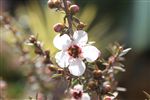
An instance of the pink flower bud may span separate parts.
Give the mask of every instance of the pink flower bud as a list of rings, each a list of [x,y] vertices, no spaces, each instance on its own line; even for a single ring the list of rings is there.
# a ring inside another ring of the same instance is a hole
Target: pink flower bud
[[[71,3],[69,0],[67,0],[67,7],[70,7]]]
[[[58,23],[53,26],[54,28],[55,33],[56,32],[60,32],[64,29],[64,25],[62,23]]]
[[[59,0],[49,0],[48,3],[48,5],[50,9],[54,8],[58,8],[61,3],[61,1]]]
[[[71,13],[75,14],[75,13],[79,12],[79,6],[77,5],[71,5],[69,9],[71,12]]]
[[[51,0],[49,0],[48,3],[49,8],[51,8],[51,9],[55,7],[53,6],[55,6],[53,1]]]
[[[109,84],[105,84],[107,85],[104,85],[103,90],[104,93],[106,93],[110,92],[112,88],[111,87]]]

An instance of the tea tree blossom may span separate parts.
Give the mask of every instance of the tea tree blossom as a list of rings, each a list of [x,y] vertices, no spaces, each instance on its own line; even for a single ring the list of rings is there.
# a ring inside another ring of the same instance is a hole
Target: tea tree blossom
[[[91,45],[95,42],[88,42],[88,37],[87,33],[83,29],[87,25],[79,20],[75,15],[80,11],[80,7],[72,3],[71,0],[49,0],[48,5],[50,9],[55,9],[56,11],[60,11],[66,13],[62,20],[65,22],[60,23],[56,23],[53,28],[55,32],[60,33],[54,38],[53,42],[55,47],[60,50],[55,56],[57,64],[51,60],[52,56],[49,50],[45,50],[42,43],[38,40],[37,36],[31,35],[25,42],[25,44],[29,45],[34,47],[34,52],[36,56],[33,58],[28,48],[24,47],[23,43],[25,39],[17,35],[18,29],[14,27],[14,23],[10,23],[16,21],[9,16],[4,14],[4,16],[0,16],[0,22],[2,23],[1,28],[11,31],[8,33],[12,33],[16,41],[14,46],[12,51],[15,51],[17,46],[17,51],[19,51],[17,55],[20,55],[19,65],[23,67],[23,68],[28,70],[22,70],[24,75],[28,78],[26,83],[30,84],[31,90],[36,90],[36,97],[29,96],[30,100],[34,98],[37,100],[43,100],[54,99],[50,97],[56,97],[59,90],[58,86],[60,87],[65,86],[64,88],[60,88],[62,91],[66,86],[66,92],[70,92],[71,96],[70,100],[116,100],[119,91],[126,91],[126,89],[118,86],[118,82],[116,76],[119,72],[125,72],[124,66],[121,62],[124,60],[124,56],[132,49],[130,48],[124,49],[120,44],[116,43],[110,47],[110,55],[106,59],[102,57],[98,58],[101,53],[95,46]],[[0,76],[0,89],[2,90],[0,96],[3,100],[7,99],[7,84]],[[60,94],[58,99],[64,98],[63,94]],[[54,93],[50,93],[51,89],[53,90],[55,89]],[[78,76],[84,75],[81,77],[74,77],[71,75]],[[65,85],[59,85],[59,82],[63,83]],[[84,73],[87,68],[86,75]],[[57,79],[56,83],[53,79]],[[54,88],[50,87],[54,84]],[[89,93],[85,93],[86,90]],[[67,99],[69,97],[66,95]],[[68,70],[66,71],[66,67]],[[67,90],[70,89],[70,91]]]
[[[79,84],[75,85],[73,89],[70,90],[71,94],[71,98],[72,96],[71,100],[90,100],[90,95],[89,97],[88,93],[84,93],[83,90],[83,86]]]
[[[67,34],[65,34],[61,36],[59,34],[55,37],[53,42],[55,47],[61,51],[59,52],[55,55],[56,61],[61,68],[69,67],[68,68],[69,70],[72,75],[77,76],[81,76],[85,71],[86,67],[83,61],[85,58],[88,62],[92,62],[96,60],[100,55],[100,51],[95,47],[89,44],[87,44],[88,38],[88,36],[86,32],[82,30],[79,30],[74,32],[72,40]]]

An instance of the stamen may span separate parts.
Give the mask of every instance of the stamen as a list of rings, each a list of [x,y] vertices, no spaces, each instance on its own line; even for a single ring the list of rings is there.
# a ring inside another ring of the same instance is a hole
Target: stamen
[[[74,92],[73,95],[74,98],[76,99],[80,99],[82,96],[82,92],[80,90],[78,94],[78,92]]]
[[[68,54],[74,58],[78,58],[80,56],[81,52],[81,48],[76,45],[71,45],[68,50]]]

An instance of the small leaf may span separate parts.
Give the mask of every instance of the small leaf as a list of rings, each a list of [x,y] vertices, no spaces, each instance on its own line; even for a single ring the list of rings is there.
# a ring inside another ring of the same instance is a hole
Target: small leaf
[[[114,97],[113,93],[109,92],[108,91],[107,95],[112,96]]]
[[[73,86],[77,84],[78,82],[78,80],[76,79],[72,81],[72,84]]]
[[[118,66],[113,66],[114,69],[124,72],[127,71],[123,68]]]
[[[54,78],[59,78],[63,75],[61,74],[55,74],[50,77],[56,79]]]
[[[91,41],[87,43],[91,45],[97,43],[95,41]]]
[[[118,91],[122,91],[123,92],[127,91],[127,89],[123,87],[117,87],[116,90]]]
[[[103,65],[108,66],[110,64],[106,63],[102,63]]]
[[[131,49],[132,48],[128,48],[124,50],[119,54],[119,57],[126,55]]]

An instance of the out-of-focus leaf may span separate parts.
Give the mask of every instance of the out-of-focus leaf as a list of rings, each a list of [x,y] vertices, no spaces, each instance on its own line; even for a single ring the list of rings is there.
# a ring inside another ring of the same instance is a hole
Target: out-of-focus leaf
[[[122,91],[123,92],[127,91],[127,89],[123,87],[117,87],[116,90],[118,91]]]
[[[82,11],[81,14],[79,17],[81,20],[82,21],[86,24],[87,24],[87,27],[86,25],[85,30],[89,28],[90,25],[94,19],[96,15],[97,9],[98,8],[94,5],[88,5],[83,9],[83,13]],[[89,16],[89,14],[90,14],[90,15]]]
[[[54,79],[59,78],[63,75],[61,74],[54,74],[50,77]]]
[[[114,69],[124,72],[127,71],[125,69],[119,66],[113,66]]]

